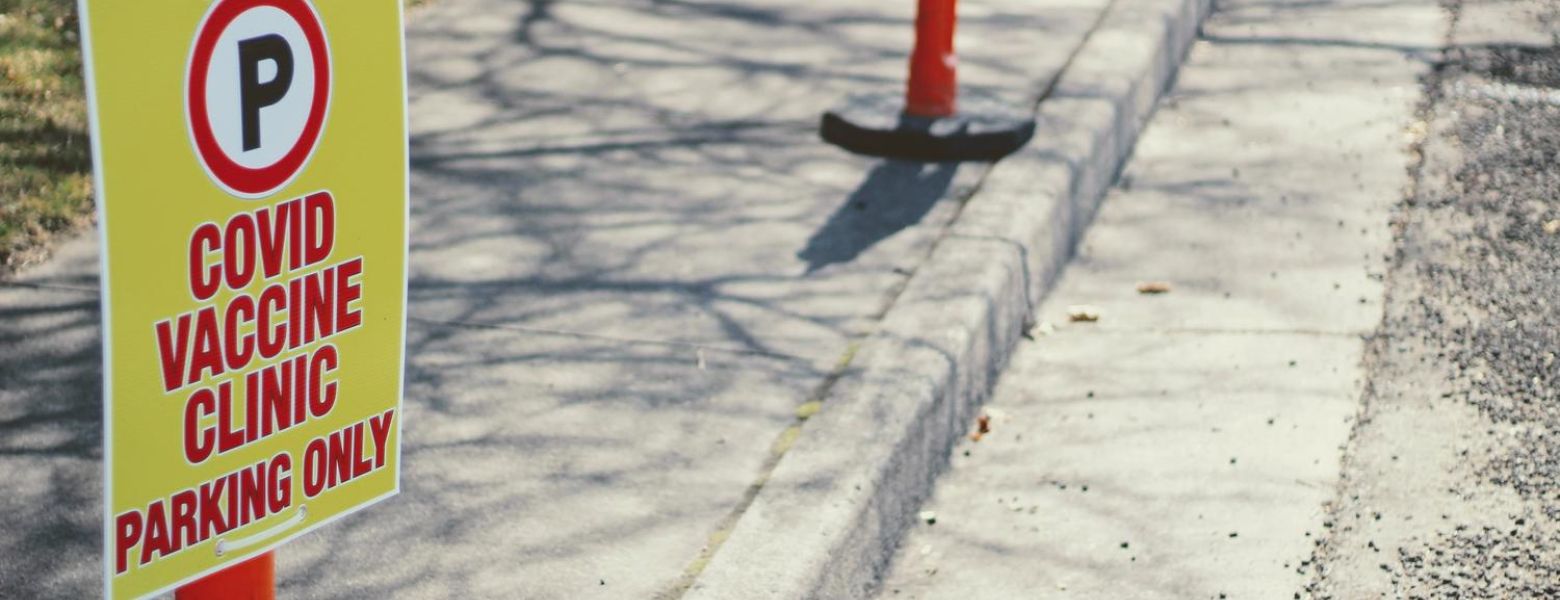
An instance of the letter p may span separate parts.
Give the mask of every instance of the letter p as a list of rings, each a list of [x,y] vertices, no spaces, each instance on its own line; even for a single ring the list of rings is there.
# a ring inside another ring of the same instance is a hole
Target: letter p
[[[138,545],[143,525],[142,518],[139,512],[133,510],[119,515],[115,520],[116,524],[116,551],[115,574],[121,574],[126,571],[128,564],[128,556],[130,549]]]
[[[294,65],[292,51],[285,38],[275,33],[238,41],[239,76],[243,150],[247,152],[260,147],[260,112],[262,108],[276,104],[285,97],[292,82]],[[260,63],[270,60],[275,66],[275,73],[267,82],[260,81]]]

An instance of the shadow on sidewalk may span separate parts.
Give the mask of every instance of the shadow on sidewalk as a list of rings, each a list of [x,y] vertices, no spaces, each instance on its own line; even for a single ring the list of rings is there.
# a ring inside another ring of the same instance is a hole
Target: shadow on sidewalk
[[[832,264],[849,262],[877,243],[922,220],[936,203],[947,194],[958,168],[958,163],[927,163],[885,160],[871,170],[866,178],[819,230],[810,237],[805,247],[797,253],[797,257],[807,262],[806,273],[810,274]]]

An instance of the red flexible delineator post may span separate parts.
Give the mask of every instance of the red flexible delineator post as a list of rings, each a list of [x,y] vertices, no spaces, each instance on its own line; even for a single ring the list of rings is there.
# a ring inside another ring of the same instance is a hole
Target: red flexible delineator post
[[[910,73],[904,113],[925,117],[946,117],[955,113],[957,89],[955,70],[957,61],[954,49],[954,37],[956,22],[956,0],[919,0],[916,22],[916,39],[910,62]]]
[[[275,570],[274,551],[270,551],[233,565],[177,589],[175,593],[175,600],[275,600]]]

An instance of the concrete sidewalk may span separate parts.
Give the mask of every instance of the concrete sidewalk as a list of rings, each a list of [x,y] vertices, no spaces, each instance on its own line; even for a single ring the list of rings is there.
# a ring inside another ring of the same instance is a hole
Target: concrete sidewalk
[[[854,343],[872,331],[986,173],[987,165],[923,165],[856,158],[816,141],[818,113],[845,94],[902,86],[914,3],[851,1],[826,3],[441,0],[409,17],[414,217],[403,495],[291,545],[279,553],[283,595],[299,597],[648,597],[679,593],[704,559],[708,542],[729,527],[795,432],[799,418],[849,359]],[[80,597],[99,589],[100,398],[94,237],[61,246],[53,260],[0,286],[0,527],[0,597]],[[1057,70],[1103,11],[1105,0],[969,0],[961,4],[961,82],[1024,99]]]
[[[1019,349],[987,407],[991,433],[959,445],[926,508],[936,523],[920,522],[900,546],[879,598],[1288,598],[1303,593],[1313,549],[1327,529],[1325,505],[1334,498],[1342,454],[1362,397],[1364,344],[1382,320],[1384,259],[1391,247],[1390,210],[1409,182],[1408,124],[1413,123],[1420,77],[1438,57],[1444,15],[1435,1],[1392,2],[1238,0],[1219,4],[1125,170],[1060,283],[1036,314],[1039,336]],[[1069,322],[1070,305],[1096,306],[1099,322]],[[1139,294],[1137,284],[1158,280],[1173,286],[1165,295]]]

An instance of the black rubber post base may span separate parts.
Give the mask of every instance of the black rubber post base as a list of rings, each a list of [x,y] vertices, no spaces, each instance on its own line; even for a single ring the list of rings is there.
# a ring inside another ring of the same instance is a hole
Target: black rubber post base
[[[874,94],[850,97],[841,105],[823,115],[819,132],[825,141],[855,153],[880,157],[932,162],[971,161],[994,161],[1019,149],[1034,136],[1035,124],[1031,108],[983,96],[968,96],[960,99],[959,112],[949,117],[933,118],[902,114],[903,99],[900,95]]]

